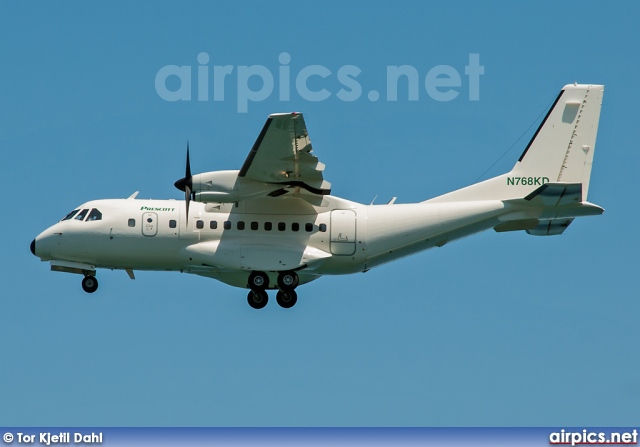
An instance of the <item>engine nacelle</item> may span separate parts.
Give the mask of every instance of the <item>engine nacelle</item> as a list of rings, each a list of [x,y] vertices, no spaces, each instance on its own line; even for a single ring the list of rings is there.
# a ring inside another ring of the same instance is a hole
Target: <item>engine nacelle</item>
[[[280,185],[274,185],[247,179],[238,176],[239,171],[235,170],[227,171],[214,171],[205,173],[197,174],[192,177],[192,191],[194,194],[194,200],[198,202],[210,203],[214,202],[219,203],[229,203],[254,198],[266,196],[273,192],[282,188]]]
[[[226,192],[235,190],[237,181],[240,180],[238,177],[239,170],[227,170],[225,171],[214,171],[193,175],[192,180],[192,192],[198,192],[211,191]]]

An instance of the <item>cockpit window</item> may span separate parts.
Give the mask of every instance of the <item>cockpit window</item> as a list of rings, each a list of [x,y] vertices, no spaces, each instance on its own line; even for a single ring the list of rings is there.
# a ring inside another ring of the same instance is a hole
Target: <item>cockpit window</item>
[[[75,220],[78,220],[83,221],[86,216],[89,210],[90,209],[83,209],[75,218]]]
[[[86,220],[89,221],[94,221],[101,220],[102,218],[102,214],[99,210],[94,208],[93,210],[92,208]]]
[[[78,211],[78,209],[76,209],[66,215],[62,220],[63,221],[65,221],[71,219]]]

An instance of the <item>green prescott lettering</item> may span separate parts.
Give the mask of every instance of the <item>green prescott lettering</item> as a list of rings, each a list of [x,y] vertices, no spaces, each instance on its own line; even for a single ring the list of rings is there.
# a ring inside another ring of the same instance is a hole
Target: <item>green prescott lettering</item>
[[[176,209],[174,208],[166,208],[150,207],[142,206],[141,209],[143,211],[156,211],[160,212],[165,211],[173,211]]]
[[[549,178],[545,177],[507,177],[507,185],[510,186],[527,185],[531,186],[536,185],[542,185],[549,182]]]

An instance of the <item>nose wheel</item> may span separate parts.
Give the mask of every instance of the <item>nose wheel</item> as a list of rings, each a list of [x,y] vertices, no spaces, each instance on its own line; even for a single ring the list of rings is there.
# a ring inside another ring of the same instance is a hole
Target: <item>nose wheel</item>
[[[96,277],[94,276],[85,276],[82,281],[82,286],[83,290],[87,293],[94,293],[98,288],[98,281]]]

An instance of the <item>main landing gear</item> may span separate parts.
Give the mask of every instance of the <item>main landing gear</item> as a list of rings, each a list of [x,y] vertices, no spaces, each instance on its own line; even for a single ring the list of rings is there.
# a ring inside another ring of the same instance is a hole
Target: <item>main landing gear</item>
[[[291,308],[296,304],[297,300],[297,294],[295,290],[291,289],[289,290],[279,290],[276,295],[276,300],[279,305],[283,308]]]
[[[94,293],[98,288],[98,281],[96,277],[91,275],[87,275],[83,278],[82,282],[82,286],[83,290],[87,293]]]
[[[279,305],[284,308],[291,308],[297,303],[297,294],[295,289],[299,284],[299,276],[293,271],[286,271],[279,273],[277,280],[278,291],[276,295],[276,300]],[[250,306],[255,309],[260,309],[266,306],[268,299],[268,295],[266,290],[269,286],[269,277],[265,272],[255,271],[250,274],[248,281],[248,287],[251,289],[248,295],[247,299]]]
[[[250,306],[255,309],[261,309],[267,305],[268,301],[268,296],[267,292],[263,289],[253,289],[249,291],[247,299]]]
[[[265,289],[269,286],[269,278],[266,273],[258,271],[253,271],[250,275],[248,281],[248,285],[250,289],[247,299],[250,306],[255,309],[262,309],[268,302],[268,295]]]
[[[297,303],[297,294],[295,289],[299,284],[299,278],[296,272],[292,271],[285,271],[278,274],[277,282],[279,290],[276,295],[276,302],[283,308],[291,308]]]

